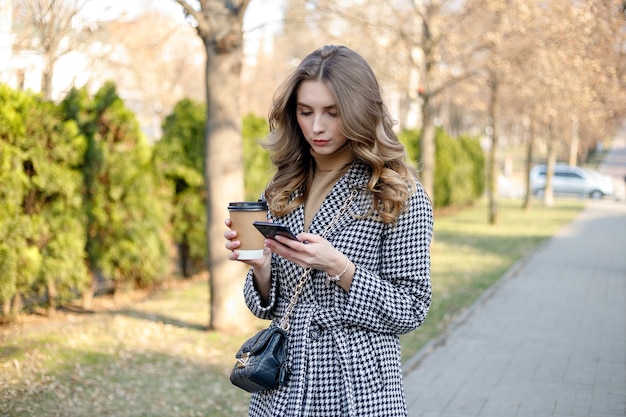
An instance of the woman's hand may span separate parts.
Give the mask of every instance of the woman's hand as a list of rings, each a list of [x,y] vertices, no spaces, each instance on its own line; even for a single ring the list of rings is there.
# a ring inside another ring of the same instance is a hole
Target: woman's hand
[[[325,239],[318,235],[307,233],[300,233],[297,241],[278,235],[273,239],[266,239],[265,246],[272,252],[305,268],[310,267],[314,269],[318,269],[325,270],[331,266],[334,260],[342,255]]]
[[[254,278],[257,290],[264,302],[269,299],[269,292],[271,284],[271,254],[269,248],[264,245],[263,257],[258,259],[242,260],[238,259],[239,253],[237,250],[241,244],[239,240],[237,240],[237,231],[230,229],[232,223],[230,219],[226,219],[225,224],[229,229],[224,232],[224,236],[227,240],[225,245],[226,249],[231,251],[229,258],[230,260],[237,261],[250,265],[253,269]]]
[[[266,239],[265,245],[270,251],[295,263],[304,268],[310,267],[311,268],[321,270],[332,276],[340,274],[346,267],[348,261],[348,268],[337,283],[348,292],[350,287],[354,273],[354,265],[348,260],[345,255],[333,247],[330,242],[318,235],[307,233],[299,233],[297,241],[278,235],[273,239]]]
[[[264,247],[263,256],[262,258],[246,260],[238,260],[239,253],[237,250],[242,243],[237,239],[237,231],[229,228],[232,226],[232,222],[229,218],[224,221],[226,225],[229,229],[224,232],[224,236],[227,240],[225,246],[227,250],[232,251],[228,258],[231,260],[236,260],[247,264],[255,268],[264,266],[270,259],[270,253],[268,249]]]

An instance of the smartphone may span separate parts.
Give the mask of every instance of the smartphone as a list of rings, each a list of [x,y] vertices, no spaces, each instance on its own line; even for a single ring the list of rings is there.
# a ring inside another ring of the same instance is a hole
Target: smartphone
[[[252,223],[266,238],[273,239],[278,235],[286,237],[296,241],[298,240],[294,233],[290,231],[288,227],[280,223],[266,222],[256,221]]]

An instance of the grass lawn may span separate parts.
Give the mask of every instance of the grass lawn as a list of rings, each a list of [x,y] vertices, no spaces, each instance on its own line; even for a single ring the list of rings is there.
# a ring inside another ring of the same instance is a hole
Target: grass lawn
[[[20,324],[0,327],[0,416],[61,416],[65,417],[104,416],[126,417],[145,416],[200,416],[223,417],[245,416],[249,394],[231,385],[228,379],[235,352],[247,336],[226,335],[204,331],[208,318],[208,286],[206,280],[196,280],[156,294],[140,302],[129,303],[121,307],[107,306],[92,314],[65,311],[50,320],[36,317],[24,318]],[[578,200],[557,200],[555,207],[544,207],[538,203],[528,212],[520,209],[521,201],[503,200],[501,204],[501,225],[488,226],[485,203],[450,215],[436,215],[432,259],[433,302],[426,323],[418,330],[402,337],[403,360],[407,360],[429,341],[438,336],[462,310],[470,305],[517,261],[531,252],[577,215],[585,202]]]

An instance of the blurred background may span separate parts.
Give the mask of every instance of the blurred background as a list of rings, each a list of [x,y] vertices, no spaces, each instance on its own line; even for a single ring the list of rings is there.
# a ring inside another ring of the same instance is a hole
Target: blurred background
[[[0,304],[5,318],[30,303],[47,305],[49,312],[68,299],[83,297],[85,307],[94,294],[157,286],[171,276],[189,277],[209,270],[213,300],[226,300],[211,310],[211,317],[227,311],[217,322],[230,326],[231,296],[240,298],[239,289],[217,281],[234,273],[225,267],[221,230],[228,200],[258,198],[271,174],[270,159],[258,143],[268,132],[266,116],[275,88],[305,55],[325,44],[344,44],[362,54],[375,70],[400,139],[404,143],[437,210],[463,208],[487,197],[488,223],[499,223],[498,198],[516,198],[528,210],[534,198],[553,205],[555,191],[550,179],[531,189],[529,178],[533,166],[546,163],[548,178],[557,164],[595,168],[623,125],[626,108],[626,3],[621,0],[572,1],[474,0],[279,0],[221,1],[145,0],[0,0],[0,259]],[[584,197],[619,197],[618,193],[586,191]],[[611,180],[623,189],[622,177]],[[226,132],[218,126],[235,126]]]

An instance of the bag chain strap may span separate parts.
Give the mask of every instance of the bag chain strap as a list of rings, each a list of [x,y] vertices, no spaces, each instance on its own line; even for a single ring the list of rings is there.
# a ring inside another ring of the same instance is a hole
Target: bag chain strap
[[[312,268],[308,266],[304,271],[299,280],[294,293],[291,298],[288,306],[279,324],[280,328],[286,331],[288,331],[290,327],[289,319],[302,292],[306,283],[309,274]],[[343,205],[326,228],[321,237],[325,238],[333,227],[337,224],[340,218],[345,212],[351,202],[359,191],[357,189],[353,189],[351,193],[346,200]]]

